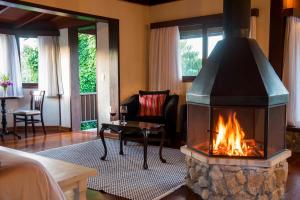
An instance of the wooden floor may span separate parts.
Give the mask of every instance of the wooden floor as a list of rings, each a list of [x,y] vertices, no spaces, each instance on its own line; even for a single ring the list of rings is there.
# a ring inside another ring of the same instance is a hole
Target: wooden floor
[[[35,137],[29,135],[29,137],[24,140],[23,136],[21,140],[14,139],[12,136],[6,136],[4,141],[0,142],[0,145],[3,146],[20,150],[28,152],[35,152],[42,151],[48,149],[80,143],[93,140],[98,139],[95,132],[86,132],[74,132],[54,133],[50,133],[45,136],[41,133],[37,133]],[[289,160],[289,173],[287,187],[286,200],[296,200],[300,199],[299,195],[300,187],[300,153],[293,153],[293,156]],[[202,199],[196,195],[187,187],[183,186],[176,191],[169,195],[162,199],[164,200],[198,200]],[[123,198],[108,194],[96,191],[89,190],[87,196],[87,200],[125,200]]]

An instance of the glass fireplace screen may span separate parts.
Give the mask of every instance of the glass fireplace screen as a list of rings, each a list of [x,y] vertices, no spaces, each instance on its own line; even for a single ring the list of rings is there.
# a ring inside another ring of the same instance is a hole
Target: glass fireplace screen
[[[264,107],[214,107],[190,104],[188,106],[188,146],[200,152],[211,156],[230,157],[264,158],[266,158],[283,149],[285,145],[284,136],[285,130],[285,106],[280,106],[272,108]]]

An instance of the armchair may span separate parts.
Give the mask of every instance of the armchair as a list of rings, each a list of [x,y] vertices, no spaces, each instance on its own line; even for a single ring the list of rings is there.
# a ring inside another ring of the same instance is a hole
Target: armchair
[[[166,98],[164,106],[163,115],[161,116],[139,116],[139,95],[133,95],[123,102],[122,105],[127,106],[128,114],[127,112],[126,118],[127,120],[132,121],[136,121],[165,124],[166,137],[166,141],[167,139],[169,145],[174,145],[176,141],[176,134],[177,116],[177,112],[179,96],[177,95],[171,95]]]

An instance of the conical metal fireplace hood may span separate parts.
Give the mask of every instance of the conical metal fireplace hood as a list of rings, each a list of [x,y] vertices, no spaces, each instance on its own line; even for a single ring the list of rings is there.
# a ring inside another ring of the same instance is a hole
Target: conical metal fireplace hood
[[[224,0],[224,27],[225,39],[219,42],[216,46],[205,64],[192,84],[191,88],[187,94],[187,103],[205,104],[215,106],[221,105],[232,106],[266,106],[284,104],[288,103],[288,92],[261,49],[255,40],[248,38],[249,34],[251,7],[251,0]]]

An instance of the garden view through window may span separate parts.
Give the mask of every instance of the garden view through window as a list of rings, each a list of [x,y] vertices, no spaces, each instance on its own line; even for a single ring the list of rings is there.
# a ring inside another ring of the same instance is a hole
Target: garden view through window
[[[80,94],[84,95],[85,94],[89,94],[96,93],[96,35],[80,33],[78,35],[78,42],[79,64],[79,70],[80,90]],[[97,127],[97,121],[93,120],[91,121],[86,121],[81,123],[81,130],[85,130],[95,128]]]
[[[20,52],[21,64],[21,68],[22,82],[25,83],[38,83],[38,39],[36,38],[19,38]]]
[[[197,76],[202,67],[203,63],[211,53],[215,46],[219,41],[223,39],[222,27],[215,27],[213,28],[209,28],[204,31],[200,29],[196,30],[181,31],[180,34],[181,39],[180,40],[180,50],[182,74],[183,77],[193,77]],[[204,44],[204,38],[208,42]]]

